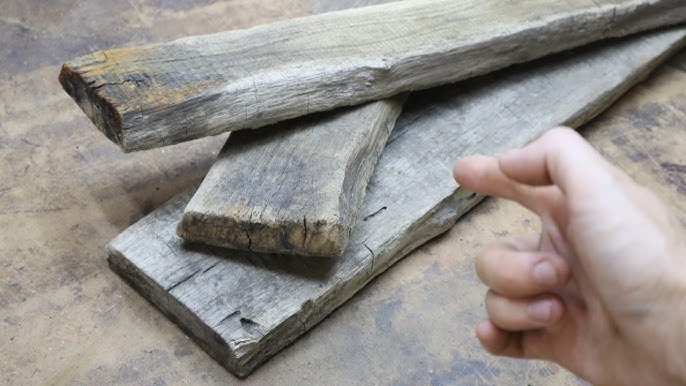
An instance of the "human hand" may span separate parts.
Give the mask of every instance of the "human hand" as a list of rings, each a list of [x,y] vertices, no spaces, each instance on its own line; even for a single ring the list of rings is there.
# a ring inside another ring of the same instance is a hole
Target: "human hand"
[[[686,382],[686,238],[683,226],[654,195],[604,159],[577,133],[567,128],[556,128],[524,148],[506,153],[498,159],[480,156],[467,157],[458,161],[454,171],[456,179],[465,189],[516,201],[537,214],[542,220],[542,233],[496,244],[486,249],[475,261],[478,277],[490,288],[485,301],[488,318],[477,326],[476,334],[484,348],[493,354],[521,358],[552,360],[595,384],[669,384]]]

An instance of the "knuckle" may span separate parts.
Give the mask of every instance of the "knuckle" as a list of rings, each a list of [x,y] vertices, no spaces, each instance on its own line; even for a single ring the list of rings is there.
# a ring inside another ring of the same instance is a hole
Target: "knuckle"
[[[498,296],[491,290],[489,290],[486,295],[484,303],[487,311],[489,311],[488,312],[490,316],[491,311],[493,311],[497,302],[497,300]]]
[[[521,286],[521,276],[519,270],[514,267],[510,267],[503,265],[498,272],[498,280],[500,287],[509,292]]]
[[[489,291],[486,296],[485,303],[487,313],[489,317],[493,322],[497,326],[502,327],[506,325],[507,321],[504,316],[508,313],[503,309],[507,307],[507,303],[505,299],[491,291]]]
[[[479,256],[475,259],[475,271],[480,280],[485,284],[489,286],[492,284],[493,270],[499,265],[498,262],[501,251],[497,244],[493,244],[486,247]]]
[[[566,143],[567,140],[574,139],[570,137],[579,135],[574,130],[568,127],[564,126],[557,126],[545,133],[542,138],[545,143],[552,145],[557,145],[561,143]]]
[[[483,254],[478,256],[477,256],[474,267],[476,275],[483,283],[487,282],[485,275],[484,258],[485,258]]]

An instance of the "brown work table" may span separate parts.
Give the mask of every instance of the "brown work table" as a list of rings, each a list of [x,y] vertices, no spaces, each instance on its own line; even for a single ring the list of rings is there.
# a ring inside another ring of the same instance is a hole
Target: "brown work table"
[[[227,0],[214,3],[204,0],[57,1],[5,0],[0,7],[0,251],[0,384],[222,384],[239,382],[107,267],[105,245],[123,229],[203,177],[223,143],[226,135],[146,152],[123,154],[100,133],[56,82],[60,66],[65,60],[100,49],[170,40],[178,37],[244,27],[310,13],[319,5],[317,0]],[[246,384],[577,384],[582,381],[554,364],[497,358],[484,353],[473,334],[474,325],[484,316],[483,299],[486,290],[475,277],[472,265],[475,254],[492,240],[538,230],[538,220],[517,205],[497,199],[488,199],[465,217],[446,234],[430,242],[396,264],[329,317],[242,382]],[[666,201],[686,226],[686,52],[681,52],[581,131],[603,154]]]

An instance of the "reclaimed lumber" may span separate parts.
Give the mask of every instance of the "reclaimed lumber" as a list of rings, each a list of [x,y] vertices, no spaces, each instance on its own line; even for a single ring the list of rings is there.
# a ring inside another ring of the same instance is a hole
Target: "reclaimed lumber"
[[[408,0],[305,17],[246,29],[180,39],[169,43],[101,51],[72,60],[63,65],[59,78],[64,89],[78,104],[99,130],[126,152],[153,148],[229,131],[256,128],[308,114],[385,98],[407,91],[424,89],[472,77],[599,40],[686,21],[686,3],[682,0],[536,0],[511,1],[491,0]]]
[[[184,211],[177,234],[188,241],[229,248],[264,253],[296,254],[301,256],[338,257],[343,254],[362,204],[367,184],[404,104],[405,97],[397,97],[337,111],[311,115],[276,125],[267,129],[236,132],[231,134],[218,158]]]
[[[481,198],[457,186],[451,172],[453,161],[461,155],[480,153],[494,155],[526,144],[552,126],[559,124],[578,126],[595,116],[640,80],[669,55],[685,45],[686,28],[655,32],[593,46],[459,84],[412,95],[400,117],[370,181],[362,210],[364,214],[355,227],[347,250],[340,259],[315,260],[293,256],[273,256],[186,244],[176,234],[176,225],[193,192],[183,193],[126,230],[111,242],[108,248],[110,267],[173,320],[217,361],[238,376],[244,376],[315,325],[378,275],[413,249],[448,229]]]
[[[343,253],[360,209],[368,181],[404,103],[404,96],[360,105],[325,114],[312,114],[301,118],[279,123],[270,128],[256,131],[248,130],[233,133],[226,143],[217,160],[185,209],[176,234],[188,241],[262,253],[281,253],[305,256],[338,257]],[[380,3],[381,0],[365,0],[355,3],[350,0],[336,3],[321,3],[316,12],[329,12],[333,10]]]

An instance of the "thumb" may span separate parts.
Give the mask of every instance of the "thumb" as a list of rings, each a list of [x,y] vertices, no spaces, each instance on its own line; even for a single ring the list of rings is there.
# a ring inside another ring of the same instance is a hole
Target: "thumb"
[[[503,173],[513,180],[528,185],[538,186],[547,185],[556,185],[566,196],[577,197],[597,193],[599,189],[604,189],[609,184],[614,185],[618,171],[608,162],[580,135],[572,129],[564,127],[559,127],[551,130],[535,141],[523,148],[510,151],[502,155],[499,159],[499,166]]]

